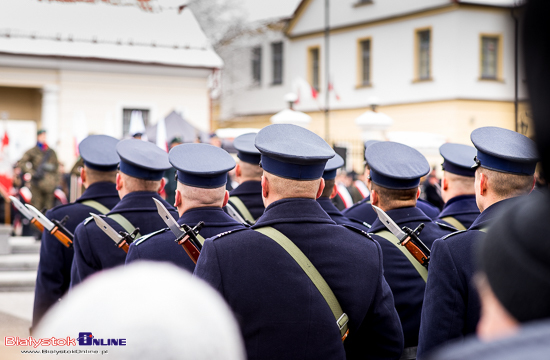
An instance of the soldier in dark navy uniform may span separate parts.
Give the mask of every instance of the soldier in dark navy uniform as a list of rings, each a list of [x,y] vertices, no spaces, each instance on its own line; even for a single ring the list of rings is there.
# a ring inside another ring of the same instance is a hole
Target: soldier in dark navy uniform
[[[370,227],[377,219],[377,215],[371,205],[371,198],[370,195],[351,207],[342,211],[343,216],[344,216],[355,222],[364,226]],[[421,199],[417,199],[416,207],[420,209],[431,219],[436,219],[439,214],[439,209],[428,202]],[[365,159],[365,179],[367,187],[371,190],[370,169],[367,159]],[[365,148],[368,149],[372,144],[379,143],[382,141],[374,140],[370,140],[365,143]]]
[[[225,150],[208,144],[183,144],[172,149],[169,154],[169,161],[177,171],[177,186],[175,198],[175,203],[180,217],[177,221],[179,225],[186,224],[192,227],[203,220],[204,225],[199,234],[202,240],[233,229],[241,229],[245,227],[233,219],[221,209],[228,201],[229,195],[225,188],[228,172],[235,167],[235,161]],[[142,238],[131,244],[126,259],[126,264],[140,259],[160,261],[169,261],[192,272],[196,266],[180,244],[175,243],[175,236],[172,232],[165,228]]]
[[[473,256],[475,247],[484,236],[493,219],[498,216],[501,209],[514,197],[528,194],[534,187],[534,175],[537,159],[535,143],[525,136],[510,130],[494,127],[485,127],[474,130],[471,135],[471,139],[477,150],[475,161],[475,187],[476,201],[481,213],[467,231],[456,232],[435,242],[432,249],[429,275],[422,312],[422,321],[419,344],[419,355],[423,355],[434,348],[450,340],[474,333],[479,319],[480,305],[478,295],[472,280],[475,269]]]
[[[248,133],[235,138],[234,142],[234,146],[238,152],[237,156],[239,159],[236,166],[235,171],[236,178],[240,185],[230,192],[229,204],[249,223],[252,224],[263,214],[265,208],[262,197],[261,181],[262,171],[259,165],[260,161],[260,154],[254,145],[255,133]]]
[[[331,199],[335,197],[338,191],[335,182],[336,174],[338,169],[344,166],[344,160],[340,155],[336,154],[332,159],[328,160],[322,177],[325,182],[325,187],[322,194],[317,200],[323,209],[337,224],[342,225],[346,224],[352,226],[358,227],[366,231],[369,229],[359,223],[353,222],[344,216],[333,203]]]
[[[423,222],[424,228],[420,235],[421,239],[429,249],[434,240],[452,232],[452,228],[435,223],[420,209],[415,206],[420,192],[419,186],[421,177],[425,175],[430,171],[430,166],[424,156],[416,150],[403,144],[391,142],[380,142],[369,147],[366,152],[366,157],[370,166],[371,190],[371,204],[383,209],[394,221],[399,227],[407,226],[413,230]],[[384,274],[395,298],[395,306],[399,314],[404,333],[405,345],[404,359],[415,359],[422,305],[427,275],[427,270],[413,259],[411,260],[402,252],[406,249],[398,244],[398,239],[387,230],[383,222],[378,219],[373,223],[369,232],[375,240],[379,242],[383,252]]]
[[[120,201],[115,184],[117,166],[120,161],[115,148],[118,140],[112,137],[103,135],[90,135],[79,144],[79,151],[85,165],[80,170],[81,179],[86,190],[75,203],[57,206],[47,212],[46,217],[51,220],[61,220],[68,216],[65,226],[69,231],[74,232],[77,225],[89,216],[90,212],[98,214],[106,214]],[[68,248],[46,230],[42,234],[39,263],[36,283],[33,316],[33,328],[36,326],[46,311],[62,297],[69,288],[71,267],[74,254],[73,248]]]
[[[445,159],[442,165],[444,172],[442,183],[442,197],[445,202],[445,206],[439,215],[438,221],[443,221],[453,226],[458,230],[464,230],[468,229],[480,213],[475,198],[474,180],[476,170],[472,168],[472,161],[476,154],[475,147],[459,144],[448,143],[441,146],[439,150],[441,155]]]
[[[262,155],[261,162],[263,168],[262,189],[266,210],[252,228],[220,235],[206,240],[195,270],[195,275],[207,281],[222,294],[240,321],[249,359],[336,359],[353,358],[376,359],[400,359],[403,343],[402,332],[393,303],[393,297],[383,275],[381,248],[367,234],[357,229],[336,225],[315,200],[323,192],[324,184],[322,177],[326,162],[336,154],[325,141],[313,133],[298,126],[276,124],[262,129],[256,137],[255,143]],[[304,270],[310,271],[313,266],[328,285],[321,292]],[[305,256],[312,265],[303,267],[295,260],[297,256]],[[326,288],[330,289],[336,301],[328,306]],[[349,328],[349,335],[342,344],[343,331]],[[297,250],[290,254],[282,244]],[[339,304],[340,311],[333,309]]]
[[[168,154],[152,143],[134,139],[127,139],[119,142],[116,147],[120,160],[119,171],[116,177],[116,186],[121,200],[107,215],[104,219],[113,229],[130,233],[137,228],[145,234],[150,233],[165,227],[165,223],[158,215],[156,205],[152,198],[159,200],[177,218],[177,211],[157,194],[164,186],[163,173],[171,166],[168,160]],[[114,241],[110,238],[92,221],[88,220],[76,227],[74,242],[74,257],[71,269],[71,287],[75,286],[87,277],[100,270],[124,264],[126,256],[125,251],[117,247]]]

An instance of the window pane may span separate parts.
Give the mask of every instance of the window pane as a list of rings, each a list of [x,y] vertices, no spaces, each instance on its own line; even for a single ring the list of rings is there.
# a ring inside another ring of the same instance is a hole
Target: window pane
[[[127,108],[123,109],[123,136],[130,135],[134,135],[129,133],[130,126],[132,114],[133,111],[139,111],[141,114],[141,118],[142,116],[144,126],[147,127],[149,123],[149,110],[147,109],[125,109]]]
[[[369,85],[370,83],[370,40],[366,40],[361,42],[361,47],[362,55],[361,53],[362,65],[361,70],[362,72],[361,77],[362,85]]]
[[[282,42],[272,43],[273,69],[273,84],[282,84],[283,72],[283,46]]]
[[[418,42],[419,46],[418,53],[419,58],[418,59],[418,67],[419,65],[418,73],[419,79],[429,79],[431,74],[430,73],[430,30],[427,30],[418,32]]]
[[[319,50],[320,49],[316,48],[310,50],[310,56],[311,62],[310,66],[311,72],[311,80],[312,84],[311,85],[316,91],[320,91],[320,77],[319,70],[320,72],[319,55]]]
[[[253,82],[258,84],[261,83],[261,72],[262,52],[262,48],[260,47],[256,47],[252,49],[252,74]]]
[[[498,65],[498,38],[494,37],[482,37],[482,78],[493,79],[497,79]]]

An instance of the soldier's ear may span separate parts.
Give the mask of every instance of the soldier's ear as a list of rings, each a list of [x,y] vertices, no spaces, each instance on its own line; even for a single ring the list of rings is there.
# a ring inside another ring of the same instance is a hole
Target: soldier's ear
[[[338,193],[338,189],[336,184],[334,184],[333,187],[332,194],[331,192],[330,199],[332,199],[336,197]]]
[[[421,194],[421,191],[420,186],[417,190],[416,199],[418,199],[419,198]]]
[[[163,177],[160,181],[160,185],[158,191],[156,192],[161,193],[164,188],[166,183],[166,179]]]
[[[235,173],[236,177],[241,177],[242,173],[242,169],[241,168],[240,163],[237,163],[235,169]]]
[[[316,195],[316,199],[318,199],[322,194],[325,187],[325,181],[322,177],[320,180],[321,180],[319,186],[318,191]]]
[[[371,204],[377,206],[379,206],[379,198],[378,194],[376,190],[372,189],[371,192],[370,196]]]
[[[122,189],[123,185],[122,177],[121,177],[120,173],[117,173],[116,178],[116,187],[117,191],[120,191]]]
[[[174,205],[177,209],[182,203],[182,196],[180,191],[176,189],[175,192],[175,201]]]
[[[223,207],[227,205],[229,197],[229,192],[227,190],[225,191],[224,200],[222,206]]]
[[[448,186],[449,186],[447,178],[444,177],[442,181],[442,190],[448,191],[446,190],[448,190]]]
[[[87,177],[86,171],[84,166],[83,165],[80,169],[80,176],[83,184],[86,183]]]
[[[262,175],[261,185],[262,187],[262,194],[263,198],[267,198],[269,194],[269,183],[265,175]]]

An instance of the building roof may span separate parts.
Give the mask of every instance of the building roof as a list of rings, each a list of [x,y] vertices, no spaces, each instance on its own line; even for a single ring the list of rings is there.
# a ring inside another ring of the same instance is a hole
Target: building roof
[[[60,57],[109,60],[167,65],[182,67],[220,68],[223,64],[222,59],[216,54],[192,13],[187,7],[180,12],[176,7],[159,12],[146,12],[137,7],[108,5],[103,3],[67,3],[31,0],[20,0],[14,1],[0,0],[0,53],[54,57]]]

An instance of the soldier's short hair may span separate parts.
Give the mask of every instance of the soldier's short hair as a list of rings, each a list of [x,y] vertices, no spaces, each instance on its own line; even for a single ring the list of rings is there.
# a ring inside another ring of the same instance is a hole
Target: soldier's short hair
[[[410,189],[391,189],[383,187],[372,182],[372,190],[376,191],[380,199],[380,202],[384,204],[387,208],[392,208],[405,202],[410,202],[414,201],[416,204],[417,197],[418,187]]]
[[[532,189],[534,181],[534,175],[524,175],[507,173],[496,171],[481,167],[476,170],[485,175],[488,179],[488,186],[499,198],[508,198],[528,194]]]

